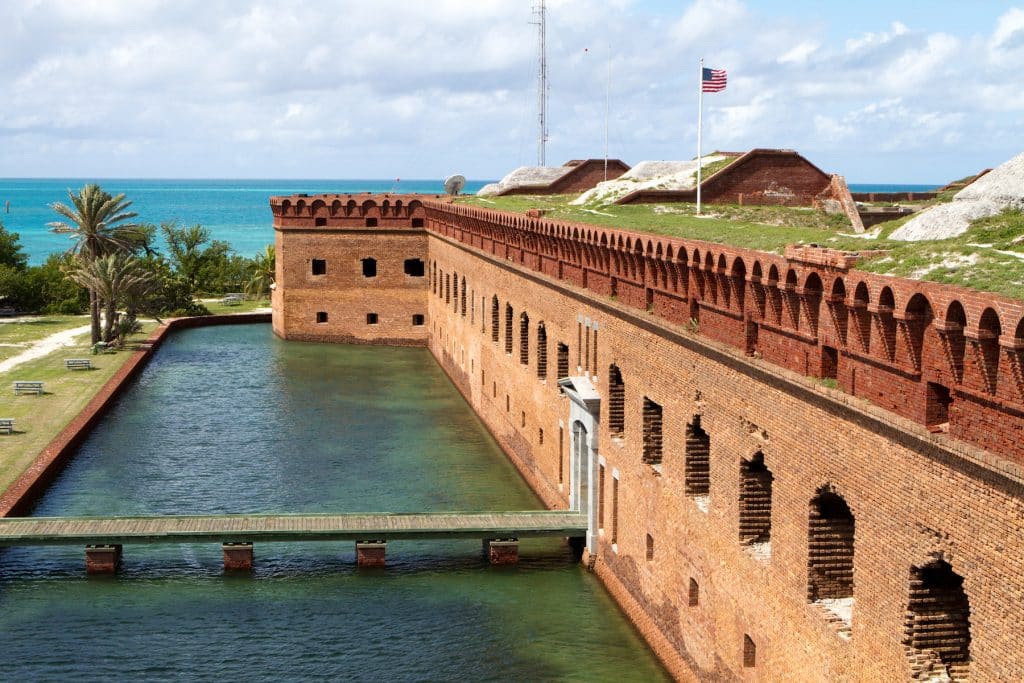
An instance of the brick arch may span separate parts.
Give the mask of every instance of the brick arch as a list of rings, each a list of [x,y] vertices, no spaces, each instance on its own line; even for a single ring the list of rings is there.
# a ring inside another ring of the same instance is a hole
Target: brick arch
[[[767,293],[764,282],[763,267],[759,260],[754,260],[751,269],[749,278],[757,317],[763,320],[766,314]]]
[[[808,601],[813,602],[824,600],[852,600],[854,596],[855,517],[845,498],[829,483],[817,488],[815,496],[811,499],[808,526]]]
[[[788,315],[787,324],[794,330],[800,330],[801,312],[799,298],[797,291],[799,281],[799,277],[794,267],[787,270],[784,288],[783,286],[785,307]]]
[[[326,202],[321,199],[317,199],[312,202],[311,207],[311,213],[314,217],[321,216],[327,212],[327,207]]]
[[[301,216],[306,214],[307,202],[303,199],[299,199],[295,206],[295,216]]]
[[[876,319],[875,330],[878,334],[872,336],[878,340],[878,345],[884,353],[885,359],[891,362],[895,361],[896,321],[893,315],[895,308],[895,298],[892,288],[886,285],[879,292],[875,313]],[[871,351],[876,352],[875,344],[871,344]]]
[[[818,332],[820,313],[820,307],[824,289],[822,281],[819,275],[816,271],[812,271],[805,276],[802,288],[802,298],[806,308],[807,318],[807,328],[811,335],[817,336]]]
[[[955,572],[950,562],[940,555],[921,565],[911,567],[907,605],[905,614],[903,642],[912,676],[915,680],[948,680],[958,683],[966,682],[969,676],[971,635],[969,598],[964,588],[964,577]]]
[[[773,263],[769,267],[766,286],[767,315],[769,322],[778,325],[782,324],[783,311],[782,292],[780,288],[780,273],[777,265]]]
[[[959,300],[953,300],[947,308],[944,321],[945,335],[945,346],[948,364],[955,380],[958,384],[963,381],[966,349],[966,341],[965,332],[967,328],[967,321],[965,309]]]
[[[377,213],[377,205],[375,201],[370,199],[366,199],[361,205],[360,210],[360,214],[363,218],[371,215],[371,213]]]
[[[977,351],[975,357],[984,381],[984,387],[988,393],[995,394],[997,389],[999,377],[999,338],[1002,333],[1002,325],[998,314],[994,308],[988,307],[983,311],[976,328],[974,345]]]
[[[287,215],[290,210],[292,205],[290,200],[284,199],[280,205],[280,211],[281,215]]]
[[[929,340],[929,357],[934,350],[933,331],[932,324],[934,313],[930,300],[921,292],[917,292],[909,300],[904,310],[904,327],[910,362],[915,369],[920,371],[922,367],[922,358],[925,348],[925,339]]]
[[[330,216],[337,216],[341,214],[343,210],[342,205],[340,199],[335,199],[332,203],[330,209]]]
[[[840,277],[836,277],[833,281],[831,289],[831,294],[828,300],[828,307],[832,323],[840,342],[843,346],[847,346],[848,318],[848,310],[846,304],[847,293],[844,280]]]
[[[853,298],[849,305],[859,346],[860,351],[867,353],[870,347],[871,325],[871,318],[868,309],[870,302],[870,291],[866,281],[860,280],[854,289]]]

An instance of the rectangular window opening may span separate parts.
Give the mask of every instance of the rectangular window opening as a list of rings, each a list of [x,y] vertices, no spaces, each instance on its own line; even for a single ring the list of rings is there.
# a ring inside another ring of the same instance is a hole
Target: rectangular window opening
[[[370,217],[365,219],[365,227],[377,227],[378,223],[378,219],[374,217]]]
[[[412,326],[423,326],[425,323],[425,316],[422,314],[414,314],[412,317]]]
[[[369,325],[374,325],[378,324],[378,313],[366,313],[366,323]]]
[[[699,603],[699,586],[697,581],[691,577],[689,581],[688,602],[688,606],[697,606]]]
[[[326,259],[312,259],[312,275],[326,275]]]
[[[424,218],[411,218],[411,227],[416,228],[424,228]]]
[[[406,259],[404,262],[404,274],[414,277],[423,277],[425,273],[425,267],[424,263],[421,259],[416,258],[412,259]]]
[[[645,556],[647,561],[652,561],[654,558],[654,540],[652,534],[646,534],[646,551]]]
[[[643,407],[643,463],[651,465],[660,465],[662,461],[663,436],[662,432],[663,420],[663,411],[660,405],[644,396]]]
[[[328,313],[323,311],[316,312],[316,323],[328,323]]]

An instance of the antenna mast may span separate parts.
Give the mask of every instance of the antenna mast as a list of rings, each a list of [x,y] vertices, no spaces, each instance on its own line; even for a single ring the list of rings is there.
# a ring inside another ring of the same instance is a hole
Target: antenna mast
[[[539,50],[538,95],[538,121],[539,125],[538,148],[538,166],[546,166],[546,143],[548,138],[547,117],[548,86],[547,81],[546,36],[546,13],[545,0],[539,0],[539,4],[534,7],[534,12],[537,17],[537,21],[531,22],[538,26]]]

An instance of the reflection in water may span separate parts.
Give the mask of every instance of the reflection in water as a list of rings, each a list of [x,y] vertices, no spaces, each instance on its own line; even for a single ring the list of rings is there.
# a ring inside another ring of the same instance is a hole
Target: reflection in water
[[[257,544],[254,576],[224,576],[217,545],[127,546],[120,577],[85,577],[83,548],[8,549],[0,554],[0,626],[5,633],[5,679],[82,677],[282,680],[318,676],[342,679],[443,680],[658,679],[665,674],[595,580],[578,566],[561,541],[524,540],[518,568],[488,568],[475,541],[389,543],[387,570],[356,570],[353,544]],[[540,504],[425,350],[284,343],[274,338],[266,324],[200,329],[174,334],[89,439],[34,512],[38,515],[76,515],[528,509]]]

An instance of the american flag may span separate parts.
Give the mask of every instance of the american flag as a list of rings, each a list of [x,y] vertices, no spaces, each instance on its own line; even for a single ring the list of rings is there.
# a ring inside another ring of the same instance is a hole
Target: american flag
[[[702,68],[702,92],[718,92],[726,89],[727,73],[725,69],[718,69]]]

